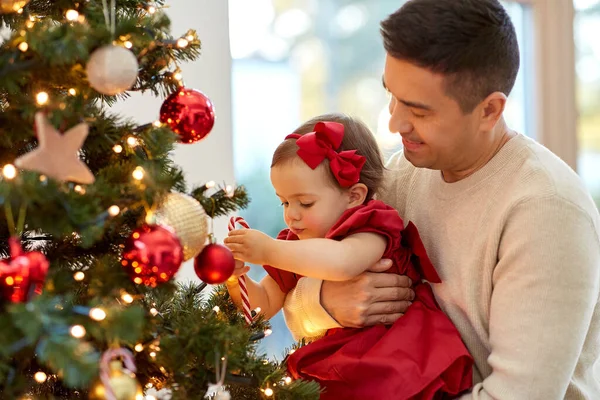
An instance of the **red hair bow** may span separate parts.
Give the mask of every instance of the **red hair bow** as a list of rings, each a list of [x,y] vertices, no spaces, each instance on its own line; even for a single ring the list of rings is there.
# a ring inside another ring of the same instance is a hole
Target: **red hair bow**
[[[335,178],[342,187],[349,187],[359,182],[361,170],[366,161],[366,157],[356,154],[356,150],[350,150],[338,152],[337,151],[341,144],[344,136],[344,126],[336,122],[318,122],[315,126],[313,132],[302,135],[298,134],[290,134],[286,138],[297,139],[296,143],[299,147],[297,154],[311,169],[315,169],[319,165],[327,158],[330,163],[330,168]]]

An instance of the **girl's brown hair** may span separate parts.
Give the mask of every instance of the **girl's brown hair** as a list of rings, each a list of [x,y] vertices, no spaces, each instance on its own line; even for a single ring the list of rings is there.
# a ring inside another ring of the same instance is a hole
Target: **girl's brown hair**
[[[365,202],[371,200],[376,192],[378,192],[382,183],[384,174],[384,167],[380,151],[376,141],[372,133],[366,125],[359,120],[344,114],[338,113],[331,113],[318,116],[309,120],[296,129],[293,133],[302,135],[308,133],[313,132],[315,124],[319,122],[336,122],[344,125],[344,136],[340,148],[336,151],[357,150],[357,153],[365,157],[366,161],[361,171],[360,176],[359,183],[363,183],[368,189],[368,191]],[[273,155],[271,167],[298,159],[297,153],[298,147],[296,144],[296,139],[286,139],[278,146]],[[329,168],[329,160],[326,159],[321,165],[324,165],[332,182],[338,187],[340,186]]]

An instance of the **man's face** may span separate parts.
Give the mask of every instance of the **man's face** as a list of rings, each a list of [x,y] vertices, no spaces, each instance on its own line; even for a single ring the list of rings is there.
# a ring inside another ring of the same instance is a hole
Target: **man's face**
[[[386,59],[383,81],[391,96],[389,108],[391,116],[389,124],[390,131],[399,133],[402,137],[405,157],[417,167],[449,171],[458,171],[469,167],[480,151],[482,144],[478,142],[479,122],[479,106],[470,114],[464,114],[457,101],[446,94],[444,88],[444,76],[436,74],[408,62],[394,58],[388,55]]]

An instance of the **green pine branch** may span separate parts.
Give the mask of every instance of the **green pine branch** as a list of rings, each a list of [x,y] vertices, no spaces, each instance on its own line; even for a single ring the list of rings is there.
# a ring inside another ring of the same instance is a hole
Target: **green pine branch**
[[[247,207],[250,201],[246,189],[242,186],[237,187],[232,191],[227,191],[225,187],[218,188],[218,190],[210,196],[205,195],[211,186],[203,185],[192,190],[191,195],[200,202],[208,216],[213,218],[223,216],[225,216]]]

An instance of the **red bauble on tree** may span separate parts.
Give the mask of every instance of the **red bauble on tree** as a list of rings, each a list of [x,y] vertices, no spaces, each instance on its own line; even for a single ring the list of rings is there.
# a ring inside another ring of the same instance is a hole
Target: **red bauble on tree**
[[[184,88],[182,87],[176,92],[170,95],[163,103],[160,111],[160,121],[167,124],[179,137],[179,141],[183,143],[194,143],[204,138],[211,130],[214,124],[215,117],[212,102],[201,92],[197,90]]]
[[[225,282],[233,273],[235,266],[235,260],[230,250],[226,247],[222,245],[211,243],[206,246],[199,255],[194,258],[194,268],[197,275],[204,282],[212,284],[219,284]]]
[[[122,265],[132,277],[135,283],[155,287],[157,284],[169,281],[178,271],[183,260],[183,249],[178,239],[170,228],[162,225],[145,225],[135,230],[127,240],[123,254]]]
[[[3,298],[15,303],[28,301],[31,295],[36,294],[41,294],[50,263],[42,253],[36,251],[32,252],[23,252],[18,238],[12,237],[9,239],[10,255],[9,259],[0,260],[0,287]]]

